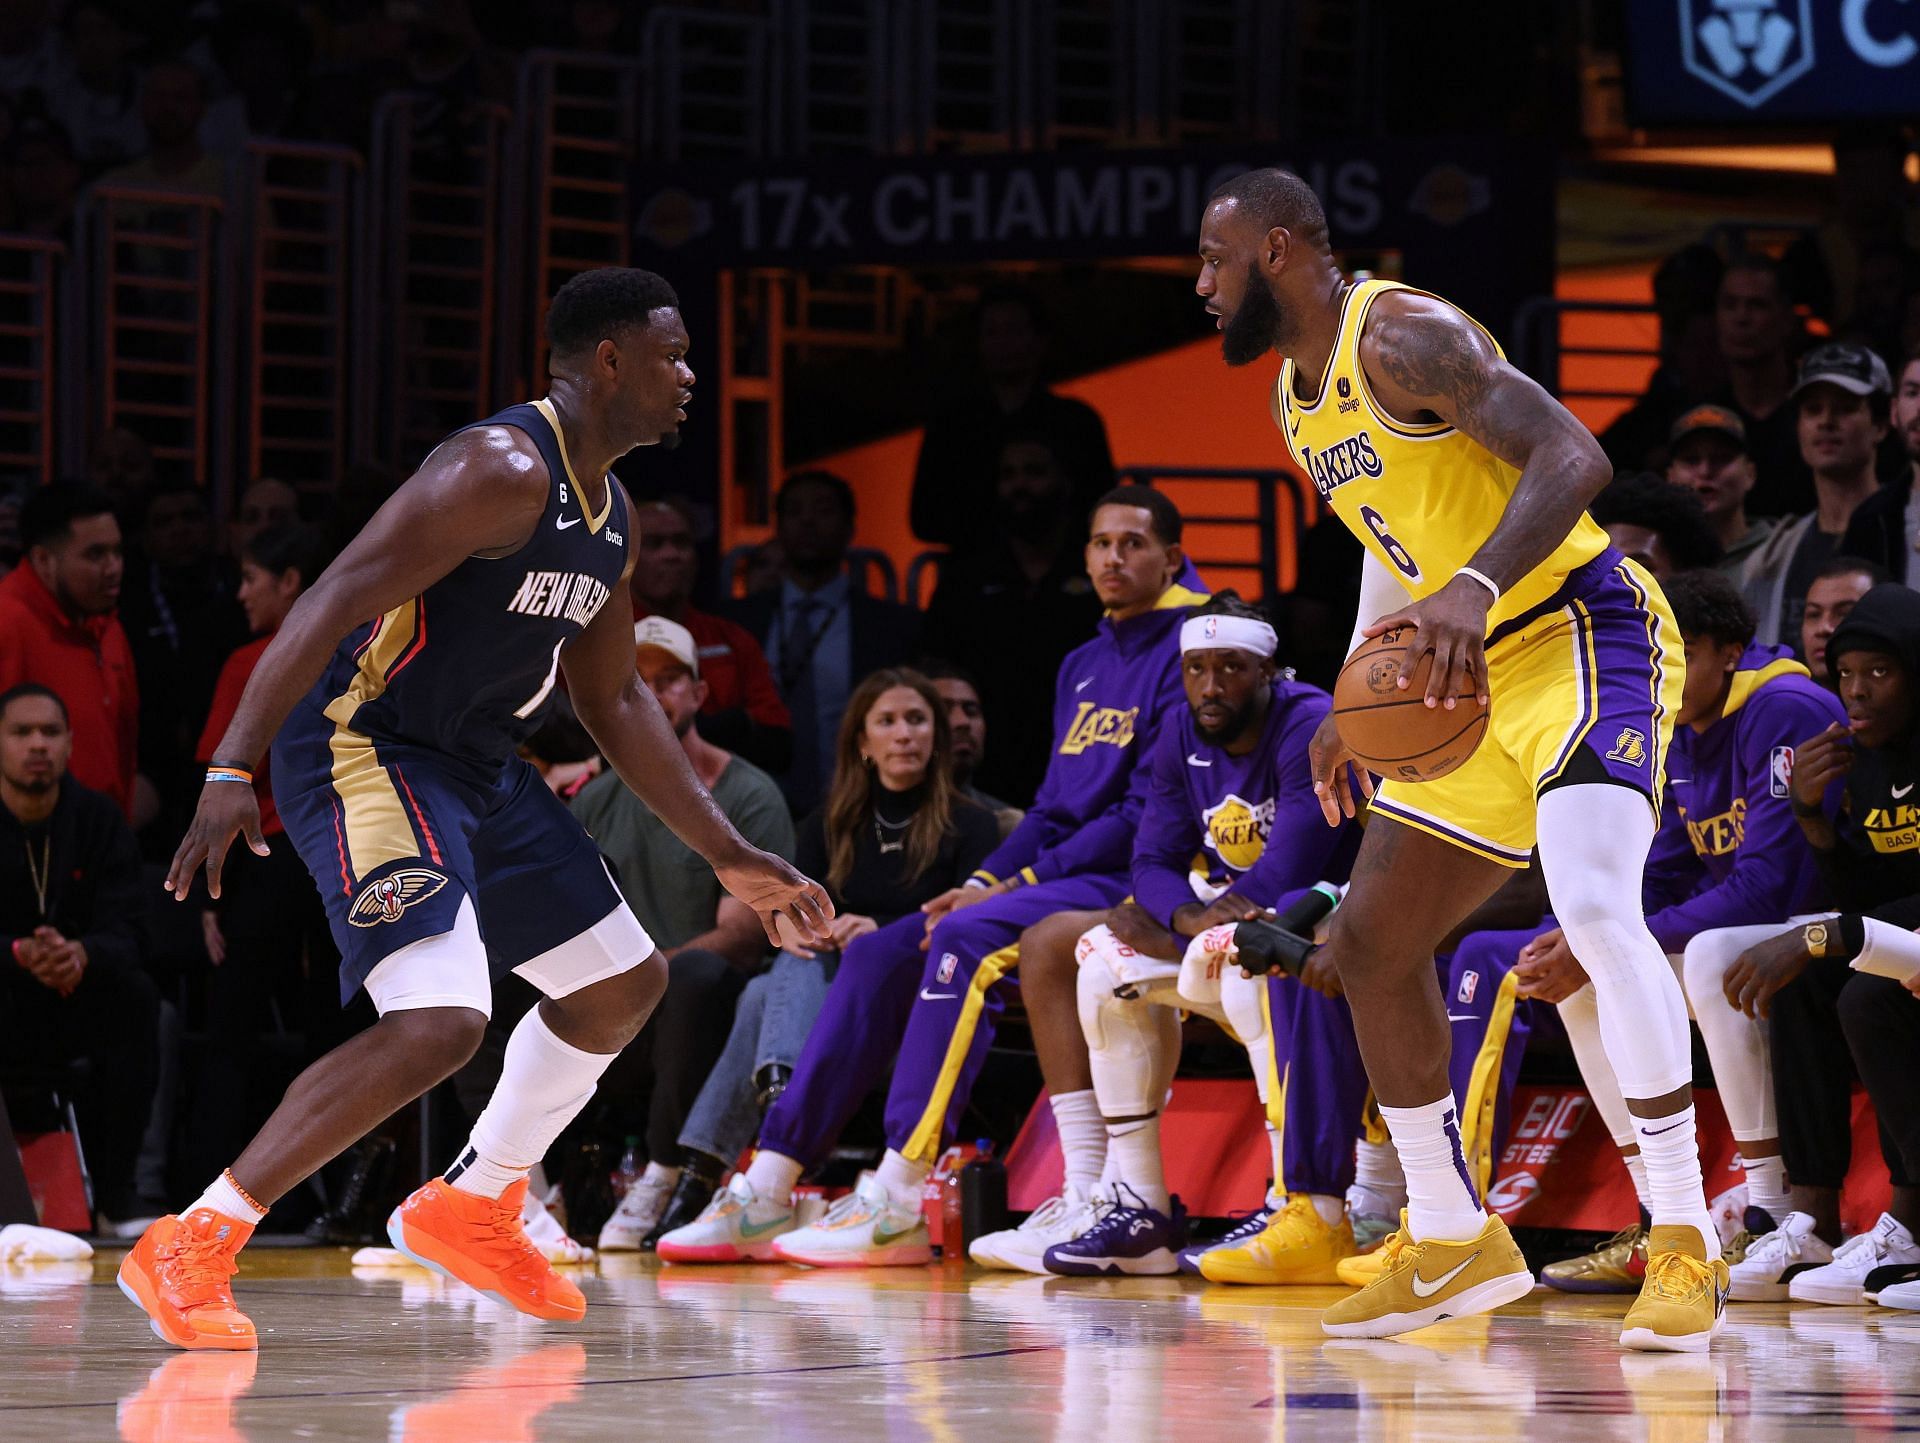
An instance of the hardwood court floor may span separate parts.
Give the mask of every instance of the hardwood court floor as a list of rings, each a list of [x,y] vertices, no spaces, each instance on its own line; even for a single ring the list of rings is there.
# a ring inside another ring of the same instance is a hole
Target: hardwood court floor
[[[0,1439],[193,1443],[317,1439],[404,1443],[512,1443],[516,1440],[916,1439],[1122,1443],[1155,1438],[1310,1440],[1791,1440],[1920,1434],[1920,1316],[1871,1309],[1737,1305],[1714,1353],[1704,1356],[1622,1354],[1615,1341],[1624,1300],[1571,1298],[1540,1292],[1494,1317],[1446,1323],[1399,1342],[1327,1342],[1317,1330],[1317,1311],[1337,1289],[1232,1289],[1184,1279],[1052,1280],[943,1267],[851,1274],[768,1267],[686,1269],[621,1256],[582,1271],[590,1309],[581,1325],[538,1324],[421,1273],[353,1271],[342,1251],[251,1249],[237,1291],[262,1332],[258,1354],[179,1353],[160,1344],[111,1282],[118,1253],[62,1269],[0,1268]]]

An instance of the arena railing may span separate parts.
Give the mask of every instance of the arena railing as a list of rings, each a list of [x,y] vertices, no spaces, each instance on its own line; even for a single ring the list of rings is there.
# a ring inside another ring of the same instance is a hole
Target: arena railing
[[[897,148],[892,115],[894,98],[888,84],[888,0],[774,0],[773,20],[776,123],[768,139],[775,153],[795,155],[850,154],[875,156]]]
[[[238,244],[249,280],[249,303],[241,320],[246,383],[243,440],[244,480],[269,475],[308,492],[329,492],[351,459],[353,439],[347,408],[356,314],[352,289],[358,270],[356,253],[363,164],[358,154],[347,147],[257,140],[246,147],[241,218],[247,230]]]
[[[203,484],[227,473],[231,440],[226,427],[216,424],[213,403],[214,378],[230,375],[227,314],[231,288],[212,284],[225,268],[224,205],[218,197],[168,189],[98,184],[84,194],[76,216],[75,274],[85,278],[85,292],[77,297],[82,333],[79,344],[64,346],[65,393],[89,401],[82,438],[123,423],[149,440],[159,474]]]
[[[66,251],[58,242],[22,235],[0,234],[0,474],[29,475],[44,485],[58,474],[58,346],[61,331],[57,289]]]
[[[651,157],[668,161],[719,155],[757,156],[767,154],[773,46],[766,17],[669,6],[656,9],[647,16],[642,47],[649,83],[644,105],[643,151]]]
[[[1598,433],[1642,395],[1659,361],[1658,313],[1650,303],[1587,301],[1541,296],[1525,301],[1515,313],[1513,363],[1558,397],[1588,427]]]
[[[1298,544],[1318,511],[1317,501],[1297,473],[1281,468],[1206,468],[1136,465],[1123,468],[1116,474],[1120,483],[1153,485],[1171,498],[1182,512],[1186,553],[1216,588],[1234,586],[1249,600],[1272,597],[1291,590],[1296,581]]]

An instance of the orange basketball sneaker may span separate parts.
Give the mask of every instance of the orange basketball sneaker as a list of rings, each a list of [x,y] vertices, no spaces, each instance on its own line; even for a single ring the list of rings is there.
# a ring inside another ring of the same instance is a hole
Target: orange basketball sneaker
[[[556,1272],[527,1235],[520,1217],[528,1184],[525,1178],[515,1183],[497,1200],[459,1190],[437,1177],[410,1195],[389,1217],[388,1234],[394,1247],[416,1262],[532,1316],[574,1322],[584,1317],[586,1302],[579,1288]]]
[[[258,1346],[253,1322],[236,1308],[228,1280],[237,1272],[236,1256],[253,1232],[253,1226],[202,1207],[183,1216],[166,1215],[149,1226],[119,1267],[117,1279],[120,1290],[149,1316],[154,1333],[164,1341],[189,1349],[253,1350]]]

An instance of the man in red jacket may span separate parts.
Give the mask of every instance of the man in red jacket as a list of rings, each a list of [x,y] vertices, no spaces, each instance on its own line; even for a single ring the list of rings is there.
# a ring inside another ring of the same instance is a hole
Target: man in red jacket
[[[115,614],[123,571],[120,531],[107,495],[87,483],[46,486],[28,498],[20,519],[25,562],[0,581],[0,691],[26,681],[42,684],[59,695],[71,718],[73,744],[70,772],[78,781],[113,798],[124,813],[131,813],[136,766],[138,690],[129,643]]]

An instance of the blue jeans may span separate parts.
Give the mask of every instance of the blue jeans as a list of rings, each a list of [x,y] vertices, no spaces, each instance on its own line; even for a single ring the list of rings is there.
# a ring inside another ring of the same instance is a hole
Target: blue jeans
[[[826,995],[828,958],[806,958],[782,951],[766,971],[749,980],[740,998],[726,1046],[696,1099],[679,1140],[682,1147],[694,1149],[731,1164],[756,1138],[761,1120],[753,1080],[755,1073],[771,1063],[793,1068]]]

